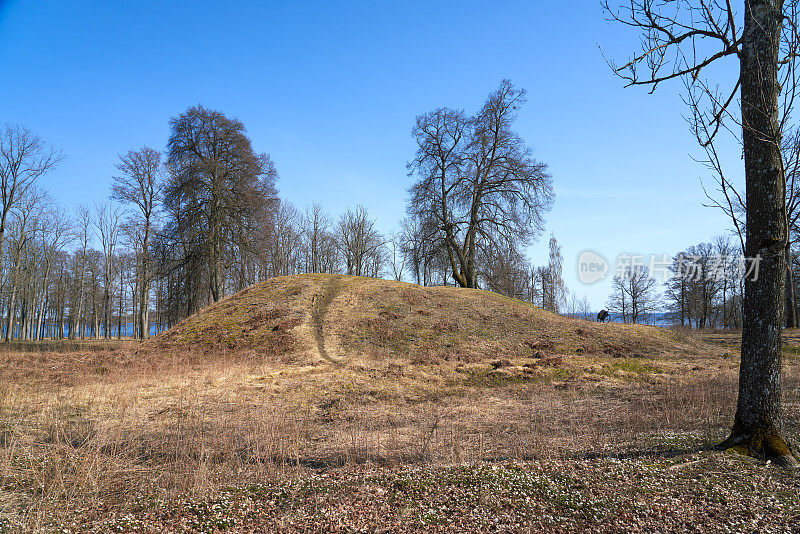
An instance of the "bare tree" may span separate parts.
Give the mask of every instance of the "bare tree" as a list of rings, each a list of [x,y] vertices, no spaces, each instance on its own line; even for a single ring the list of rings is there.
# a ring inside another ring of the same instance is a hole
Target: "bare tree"
[[[719,209],[728,216],[741,246],[741,252],[745,253],[746,211],[745,200],[739,188],[728,176],[717,151],[715,138],[709,135],[709,120],[700,103],[695,99],[690,101],[693,114],[691,121],[692,127],[705,152],[705,158],[701,160],[710,171],[716,183],[716,193],[704,190],[709,202],[707,206]],[[783,131],[790,126],[787,122],[781,121],[783,128],[781,132],[781,153],[785,178],[786,217],[788,232],[785,252],[787,265],[785,300],[785,327],[794,328],[798,327],[797,306],[790,258],[792,246],[797,243],[800,236],[800,173],[800,129],[795,127],[788,131]],[[782,107],[782,115],[786,116],[791,110]],[[741,145],[741,139],[738,135],[737,142]]]
[[[403,237],[401,233],[396,231],[391,234],[387,242],[389,263],[391,268],[393,280],[400,281],[403,279],[403,273],[406,267],[407,258],[403,251]]]
[[[159,152],[147,147],[143,147],[137,151],[132,150],[121,156],[117,168],[122,175],[113,177],[112,198],[135,206],[134,211],[127,223],[136,230],[128,233],[134,238],[139,260],[138,307],[137,321],[139,337],[143,339],[149,336],[149,317],[152,274],[150,263],[150,243],[154,228],[154,221],[163,183],[161,156]]]
[[[561,247],[552,233],[549,242],[549,252],[548,263],[546,266],[537,268],[533,270],[533,285],[539,287],[535,292],[541,300],[541,307],[546,310],[558,313],[566,301],[567,293],[566,285],[563,279],[563,256],[561,252]]]
[[[74,237],[72,223],[61,211],[50,206],[46,213],[41,218],[39,229],[41,236],[42,256],[40,266],[37,273],[37,278],[41,285],[42,290],[39,299],[38,312],[35,318],[36,325],[33,331],[36,339],[44,339],[43,327],[45,310],[48,296],[49,283],[55,267],[55,262],[59,259],[64,248]]]
[[[10,282],[9,297],[7,308],[5,341],[12,339],[14,335],[14,322],[16,315],[17,296],[22,285],[24,272],[23,258],[29,248],[35,231],[40,223],[40,218],[43,210],[48,201],[47,196],[34,188],[28,188],[24,195],[19,196],[15,204],[15,208],[11,215],[9,228],[10,232],[10,268],[8,274],[8,278]]]
[[[684,275],[687,269],[687,256],[685,252],[682,252],[673,256],[671,270],[675,274],[666,281],[666,295],[668,302],[673,324],[679,324],[684,327],[688,323],[689,327],[692,323],[692,312],[690,292],[690,285],[691,281],[689,277]]]
[[[94,225],[97,237],[100,239],[103,257],[103,294],[102,303],[104,316],[103,321],[103,335],[108,340],[111,336],[111,330],[112,296],[111,292],[113,281],[113,266],[115,249],[118,243],[118,238],[121,227],[122,214],[118,208],[106,203],[96,205],[95,212]],[[100,331],[96,328],[95,337],[100,338]]]
[[[400,230],[402,237],[402,250],[406,265],[412,270],[414,279],[417,284],[426,286],[432,283],[434,271],[440,271],[440,275],[445,279],[450,266],[441,234],[436,223],[432,217],[418,213],[402,220],[400,224]]]
[[[54,168],[61,160],[61,153],[53,148],[48,146],[37,136],[24,127],[17,125],[6,124],[0,131],[0,255],[4,249],[7,219],[9,214],[25,194],[36,182],[39,178]]]
[[[552,181],[545,164],[534,159],[521,137],[512,130],[518,109],[525,103],[525,91],[516,89],[505,79],[497,91],[491,94],[480,111],[474,117],[468,117],[462,112],[442,108],[418,117],[413,131],[418,147],[415,157],[407,167],[420,178],[412,187],[409,209],[411,215],[433,221],[446,250],[453,278],[462,287],[478,287],[478,260],[481,248],[497,248],[501,243],[524,244],[542,230],[544,213],[551,207],[553,195]]]
[[[656,292],[657,280],[651,277],[648,268],[643,265],[633,265],[624,267],[622,272],[614,277],[612,284],[612,293],[609,299],[608,306],[610,311],[620,314],[624,322],[639,323],[646,319],[649,313],[652,313],[655,309],[658,298]]]
[[[375,221],[369,217],[367,210],[362,206],[358,206],[353,210],[348,209],[339,219],[336,230],[337,240],[346,265],[346,274],[358,276],[379,276],[383,261],[383,248],[385,241],[383,237],[375,228]]]
[[[400,222],[401,249],[407,264],[413,275],[413,279],[418,285],[422,285],[422,255],[422,233],[420,228],[421,224],[419,217],[403,218]]]
[[[674,274],[666,283],[666,294],[669,304],[670,313],[674,323],[699,328],[715,327],[738,328],[741,320],[741,278],[738,273],[742,266],[740,261],[741,257],[734,254],[735,248],[727,236],[720,236],[712,243],[702,243],[691,246],[677,254],[673,259],[671,270]]]
[[[780,80],[794,81],[794,64],[798,41],[796,0],[749,0],[744,3],[744,22],[740,27],[732,2],[707,2],[703,0],[633,0],[615,9],[606,3],[605,8],[611,18],[640,32],[642,49],[621,67],[612,63],[612,68],[631,85],[645,85],[654,90],[660,82],[680,78],[690,89],[690,100],[705,100],[708,120],[703,120],[706,144],[731,122],[742,138],[746,188],[746,255],[759,261],[759,277],[748,277],[745,283],[741,362],[737,408],[731,435],[721,446],[738,448],[752,455],[796,466],[798,462],[782,434],[781,375],[781,331],[783,320],[788,232],[786,212],[786,175],[781,154],[781,137],[788,114],[781,117],[780,108],[791,109],[797,84],[788,83],[782,95]],[[728,57],[738,60],[740,73],[733,85],[721,93],[707,77],[708,67]],[[735,114],[737,94],[740,98],[741,116]],[[788,66],[788,75],[780,77],[781,66]]]
[[[587,320],[591,320],[593,315],[591,305],[589,301],[585,295],[580,300],[578,304],[578,311],[580,318]]]
[[[275,213],[275,217],[271,228],[268,252],[268,259],[270,276],[285,276],[297,273],[300,262],[300,249],[298,245],[301,239],[299,230],[300,214],[296,208],[290,203],[281,200]]]
[[[85,336],[85,326],[82,330],[84,308],[85,284],[87,265],[87,251],[90,239],[90,235],[92,223],[92,215],[88,208],[84,206],[79,206],[77,210],[78,214],[77,223],[78,238],[81,246],[79,259],[80,271],[77,295],[77,303],[74,327],[71,325],[69,329],[69,339],[76,339],[80,330],[81,337]]]
[[[528,281],[529,266],[524,256],[512,245],[501,248],[496,248],[489,251],[484,251],[481,273],[482,277],[485,281],[487,289],[514,298],[524,298]]]
[[[305,251],[305,271],[312,273],[326,273],[335,272],[338,267],[338,251],[335,237],[332,230],[333,224],[331,219],[319,203],[314,203],[304,214],[302,220],[302,231]]]

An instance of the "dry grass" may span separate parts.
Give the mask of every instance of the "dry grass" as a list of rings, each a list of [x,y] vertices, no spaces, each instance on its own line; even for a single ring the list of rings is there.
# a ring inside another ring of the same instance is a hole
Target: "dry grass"
[[[336,363],[323,358],[314,342],[313,303],[325,295],[325,277],[310,277],[251,289],[249,300],[234,296],[144,347],[125,343],[105,343],[31,351],[29,346],[5,346],[0,353],[0,524],[45,531],[56,525],[91,524],[145,502],[205,498],[225,487],[291,479],[309,471],[333,467],[474,464],[502,459],[552,461],[568,458],[683,454],[723,438],[735,402],[737,363],[733,336],[713,333],[709,340],[652,328],[596,324],[562,318],[491,294],[344,279],[321,321],[325,347],[336,355]],[[786,371],[789,418],[797,422],[800,376],[793,352],[800,342],[790,336]],[[272,352],[262,352],[251,344],[266,340],[282,340]],[[240,332],[250,323],[247,341],[228,343],[231,332]],[[197,336],[202,350],[188,350],[190,336]],[[220,323],[220,312],[230,319],[225,329],[209,329]]]
[[[147,347],[159,353],[190,350],[256,352],[268,361],[312,361],[320,357],[315,332],[320,329],[327,342],[325,352],[341,352],[340,357],[372,356],[382,360],[392,357],[424,362],[455,361],[468,362],[501,357],[531,357],[551,353],[621,356],[645,356],[669,350],[695,351],[696,343],[689,335],[675,331],[636,325],[613,325],[571,320],[539,309],[527,303],[484,291],[445,287],[422,287],[407,283],[339,275],[312,274],[280,277],[253,286],[203,310],[149,343]]]

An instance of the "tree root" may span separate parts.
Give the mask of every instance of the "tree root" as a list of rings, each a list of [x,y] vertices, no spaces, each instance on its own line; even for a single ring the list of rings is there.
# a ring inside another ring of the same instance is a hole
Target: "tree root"
[[[800,462],[798,456],[798,451],[794,450],[791,444],[772,426],[760,427],[747,432],[738,422],[733,428],[729,437],[717,446],[716,449],[746,455],[784,467],[800,467]]]

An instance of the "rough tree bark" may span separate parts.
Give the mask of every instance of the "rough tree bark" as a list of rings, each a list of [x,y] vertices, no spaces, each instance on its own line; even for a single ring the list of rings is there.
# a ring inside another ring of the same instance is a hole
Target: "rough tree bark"
[[[694,117],[691,121],[701,147],[712,147],[709,155],[711,166],[724,179],[712,144],[716,134],[728,127],[722,124],[726,118],[738,121],[732,114],[736,94],[741,96],[741,125],[745,170],[746,241],[743,245],[747,256],[758,259],[758,276],[750,275],[744,282],[743,325],[739,395],[734,423],[730,436],[721,446],[784,464],[797,465],[797,460],[782,434],[781,391],[781,332],[784,322],[787,230],[786,177],[781,150],[781,135],[798,87],[795,64],[800,46],[796,0],[748,0],[744,2],[744,27],[740,29],[732,2],[628,0],[614,9],[605,1],[604,8],[612,19],[641,31],[641,49],[630,62],[618,67],[611,63],[612,70],[632,85],[645,85],[654,90],[660,82],[678,78],[686,83]],[[707,67],[727,57],[739,59],[739,79],[730,92],[720,93],[717,83],[701,76]],[[785,82],[783,98],[779,78]]]
[[[793,277],[793,273],[791,267],[791,251],[787,241],[787,246],[785,247],[786,255],[785,261],[786,265],[785,304],[785,324],[786,328],[797,328],[796,298]]]
[[[787,240],[785,186],[782,168],[778,119],[780,88],[778,82],[779,48],[783,14],[783,0],[748,0],[745,4],[745,16],[740,57],[741,87],[747,218],[746,235],[746,253],[749,258],[760,258],[757,275],[748,276],[745,282],[745,292],[739,391],[736,414],[730,436],[721,446],[787,465],[798,465],[797,461],[782,433],[781,384],[781,337],[783,321],[786,266],[785,247]]]

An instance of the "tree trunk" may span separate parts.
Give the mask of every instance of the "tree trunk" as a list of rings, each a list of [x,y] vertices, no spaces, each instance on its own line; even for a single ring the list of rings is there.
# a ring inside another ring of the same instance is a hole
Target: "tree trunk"
[[[786,251],[786,295],[785,302],[786,324],[786,328],[797,328],[796,301],[793,278],[793,274],[791,262],[791,251],[789,246],[787,244]]]
[[[12,286],[10,294],[6,324],[5,341],[7,342],[13,339],[14,316],[15,312],[17,288],[17,285],[15,281],[12,281]]]
[[[34,339],[43,340],[44,336],[42,331],[45,309],[48,304],[47,293],[47,288],[50,272],[50,267],[48,266],[45,271],[43,279],[43,290],[37,317],[36,318],[36,326],[34,330]]]
[[[85,330],[81,330],[81,326],[83,322],[82,319],[84,312],[84,302],[86,261],[85,250],[85,246],[82,255],[81,274],[79,291],[78,302],[78,307],[76,319],[76,325],[77,329],[74,333],[70,329],[69,336],[70,339],[76,339],[79,330],[81,332],[80,336],[83,340]]]
[[[786,465],[798,464],[782,434],[781,389],[781,331],[783,324],[787,233],[785,211],[785,178],[782,174],[778,112],[779,87],[777,73],[783,2],[779,0],[751,0],[746,2],[740,61],[741,90],[746,189],[746,256],[758,264],[758,275],[752,274],[746,277],[745,288],[739,393],[734,423],[730,437],[720,446]]]
[[[118,310],[117,333],[117,340],[121,339],[122,335],[123,314],[124,294],[124,285],[122,276],[123,270],[120,266],[120,286],[118,302]]]
[[[209,246],[211,256],[209,259],[210,275],[209,279],[212,304],[220,300],[221,250],[221,223],[220,219],[222,210],[220,196],[216,189],[219,181],[215,173],[212,179],[212,202],[209,225],[211,234]]]
[[[94,326],[93,334],[94,339],[100,339],[100,321],[98,304],[94,295],[93,297],[93,328]]]
[[[149,326],[150,280],[148,271],[149,267],[146,257],[143,257],[142,264],[142,278],[139,289],[140,288],[138,316],[139,339],[147,339],[149,336]]]
[[[104,289],[103,304],[103,337],[107,339],[111,337],[110,329],[111,317],[111,298],[110,291],[108,286],[108,282],[106,282],[106,288]]]
[[[36,321],[35,334],[34,340],[44,340],[45,336],[44,330],[46,327],[45,318],[46,320],[46,310],[49,303],[49,299],[45,293],[44,302],[40,307]]]
[[[18,338],[26,341],[28,340],[30,319],[28,312],[28,304],[29,302],[27,296],[23,296],[21,309],[19,323],[20,321],[20,333]],[[25,295],[24,291],[22,295]]]

